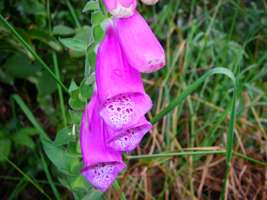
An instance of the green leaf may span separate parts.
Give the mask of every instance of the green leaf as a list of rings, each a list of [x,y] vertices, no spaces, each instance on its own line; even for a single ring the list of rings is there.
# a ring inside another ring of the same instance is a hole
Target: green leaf
[[[66,36],[71,35],[75,33],[75,30],[70,27],[63,25],[58,25],[53,27],[53,31],[52,31],[54,35]]]
[[[34,0],[20,0],[22,1],[17,1],[19,2],[15,4],[17,5],[15,6],[22,15],[26,14],[31,15],[37,15],[46,16],[46,10],[44,4],[41,3],[41,2]]]
[[[29,147],[30,149],[34,149],[35,145],[32,138],[29,135],[17,133],[13,136],[12,140],[13,139],[15,143],[19,145],[23,145]]]
[[[103,38],[105,34],[104,30],[102,29],[101,25],[96,25],[95,27],[94,25],[93,32],[94,39],[96,42],[100,42]]]
[[[12,76],[11,77],[8,73],[4,72],[1,68],[0,71],[0,81],[2,81],[2,82],[7,84],[12,85],[14,84],[14,80]]]
[[[95,11],[92,13],[91,20],[92,25],[96,25],[101,24],[101,22],[105,20],[107,18],[102,14],[103,13],[99,11]]]
[[[99,9],[99,5],[97,1],[95,1],[91,0],[93,1],[88,1],[84,7],[82,11],[82,12],[86,12],[90,11],[97,10]]]
[[[82,95],[81,88],[78,87],[76,86],[78,85],[74,85],[74,83],[70,85],[73,85],[70,93],[69,103],[70,107],[74,110],[78,110],[79,111],[83,109],[87,102],[87,97]],[[77,89],[75,91],[74,87],[75,88],[77,87]],[[90,92],[90,91],[91,90],[87,91]]]
[[[76,38],[84,41],[87,45],[88,46],[90,46],[93,42],[94,41],[91,27],[87,26],[83,26],[83,27],[76,30],[76,34],[74,38]]]
[[[69,112],[72,122],[76,124],[79,124],[81,120],[82,116],[82,112],[73,110],[69,110]]]
[[[38,134],[38,130],[36,128],[28,127],[24,127],[26,128],[21,128],[18,132],[17,130],[17,134],[21,134],[26,135],[33,136]]]
[[[70,142],[75,141],[75,139],[73,135],[72,134],[71,130],[68,128],[64,128],[58,132],[56,136],[56,138],[54,142],[55,145],[58,146],[69,144]]]
[[[80,91],[81,95],[83,98],[83,99],[88,100],[89,98],[90,97],[91,97],[93,90],[93,86],[89,84],[86,84],[84,81],[80,87]]]
[[[30,137],[38,134],[38,133],[37,129],[33,128],[29,128],[30,127],[26,128],[22,128],[16,132],[16,133],[12,138],[15,143],[19,145],[23,145],[28,147],[32,149],[33,149],[35,145],[33,139]]]
[[[68,90],[70,93],[78,89],[78,86],[74,80],[71,80],[71,83]]]
[[[30,137],[38,134],[38,132],[36,128],[26,127],[28,128],[22,128],[18,131],[16,133],[12,138],[15,143],[19,145],[23,145],[28,147],[32,149],[33,149],[35,145],[33,139]]]
[[[72,189],[82,188],[86,188],[87,187],[87,183],[86,183],[84,178],[81,176],[77,176],[71,183],[71,185]]]
[[[1,139],[0,142],[0,161],[4,161],[9,156],[11,147],[11,141],[8,139]]]
[[[64,46],[72,50],[81,52],[85,52],[87,48],[87,46],[86,42],[85,42],[82,40],[74,38],[67,38],[65,39],[60,39],[60,40]]]
[[[69,104],[72,109],[80,111],[83,110],[83,109],[85,106],[86,105],[86,101],[82,100],[79,96],[80,95],[80,91],[77,91],[69,100]]]
[[[36,75],[36,73],[42,69],[40,65],[36,63],[32,63],[25,55],[17,53],[9,58],[4,65],[4,69],[5,69],[7,73],[16,78],[26,78],[30,76]]]
[[[51,36],[49,32],[43,30],[37,29],[32,29],[27,32],[30,38],[33,39],[38,40],[44,43],[45,44],[46,44],[52,48],[57,51],[62,51],[62,47],[60,43],[52,36]]]
[[[71,171],[70,170],[71,164],[77,160],[78,159],[77,156],[72,155],[62,148],[60,148],[46,140],[47,139],[42,139],[42,143],[46,154],[50,160],[57,168],[59,170],[63,172],[71,175]]]
[[[43,97],[44,96],[49,95],[56,90],[57,86],[57,85],[56,81],[52,78],[48,72],[44,71],[43,71],[37,81],[38,95]]]
[[[91,28],[87,26],[85,26],[76,30],[76,34],[73,38],[69,38],[61,39],[60,40],[64,46],[68,48],[73,51],[79,52],[84,54],[89,46],[93,43],[94,40],[93,39]]]
[[[92,191],[91,189],[89,193],[88,191],[88,194],[81,199],[83,200],[102,200],[104,199],[103,195],[104,194],[94,189],[92,189]]]

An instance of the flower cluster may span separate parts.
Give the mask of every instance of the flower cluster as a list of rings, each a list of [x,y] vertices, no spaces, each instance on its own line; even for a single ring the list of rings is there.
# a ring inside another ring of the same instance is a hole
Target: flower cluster
[[[138,145],[144,136],[153,126],[146,120],[145,115],[152,107],[152,103],[150,98],[145,91],[140,72],[147,73],[153,72],[162,68],[165,64],[165,57],[164,50],[152,31],[144,19],[135,9],[137,4],[136,0],[103,0],[109,12],[113,15],[112,22],[107,26],[105,36],[98,49],[96,61],[96,88],[92,97],[85,109],[82,118],[80,130],[80,141],[84,167],[81,172],[93,186],[101,191],[105,191],[112,183],[118,175],[126,166],[122,159],[122,153],[134,150]]]

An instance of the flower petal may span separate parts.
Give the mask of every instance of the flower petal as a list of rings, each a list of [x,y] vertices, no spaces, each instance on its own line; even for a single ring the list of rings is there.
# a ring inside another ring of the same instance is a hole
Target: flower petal
[[[117,19],[115,18],[113,19],[114,25],[117,30],[118,35],[122,49],[127,58],[130,65],[136,69],[141,72],[148,73],[156,71],[162,68],[165,64],[165,55],[164,50],[160,43],[148,25],[143,17],[136,11],[134,15],[128,18]]]
[[[121,171],[125,168],[125,164],[123,163],[121,153],[114,150],[106,145],[106,134],[107,129],[103,121],[99,115],[97,96],[95,93],[90,102],[87,106],[83,114],[80,130],[80,143],[83,160],[84,164],[84,168],[82,169],[82,173],[91,184],[99,190],[104,191],[109,187]]]
[[[144,136],[152,127],[152,125],[144,118],[146,117],[142,117],[137,124],[125,130],[117,131],[110,131],[108,132],[107,141],[109,146],[114,149],[118,151],[122,151],[129,152],[135,149],[139,144]]]
[[[145,93],[143,83],[139,72],[129,66],[129,65],[124,58],[116,34],[111,26],[109,26],[106,31],[106,35],[97,52],[96,69],[96,80],[100,105],[100,115],[108,125],[114,129],[124,129],[133,125],[147,112],[151,109],[152,105],[150,97]]]

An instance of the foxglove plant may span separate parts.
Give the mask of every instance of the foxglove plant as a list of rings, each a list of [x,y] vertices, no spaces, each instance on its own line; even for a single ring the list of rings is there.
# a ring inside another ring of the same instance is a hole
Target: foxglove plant
[[[112,26],[108,26],[105,37],[98,49],[96,61],[96,81],[100,105],[100,114],[109,127],[115,130],[126,129],[137,123],[141,117],[151,109],[152,105],[150,97],[145,93],[143,83],[139,72],[138,72],[128,64],[121,50],[117,36]]]
[[[136,148],[144,136],[153,126],[146,120],[145,115],[152,107],[152,103],[150,98],[145,92],[140,72],[147,73],[157,71],[165,65],[165,56],[164,51],[160,43],[144,19],[135,9],[137,4],[136,0],[103,0],[108,10],[113,16],[112,24],[107,25],[105,36],[98,49],[96,61],[96,89],[89,103],[86,107],[83,114],[80,130],[80,143],[84,166],[82,173],[91,184],[99,190],[104,191],[109,187],[118,175],[125,167],[125,165],[122,160],[121,152],[130,152]]]
[[[129,64],[140,72],[148,73],[156,71],[164,67],[165,63],[165,55],[164,50],[160,43],[148,25],[143,17],[136,11],[133,16],[126,18],[113,18],[114,26],[116,29],[121,46]]]
[[[104,0],[104,3],[107,9],[110,13],[112,15],[115,17],[119,18],[123,18],[132,16],[136,8],[137,2],[137,0]]]
[[[101,191],[105,191],[112,183],[120,172],[126,167],[122,160],[122,156],[120,152],[114,150],[107,145],[106,138],[107,130],[105,125],[102,119],[99,115],[99,107],[97,97],[95,93],[86,107],[83,113],[80,129],[80,143],[84,166],[82,173],[91,184],[95,187]]]

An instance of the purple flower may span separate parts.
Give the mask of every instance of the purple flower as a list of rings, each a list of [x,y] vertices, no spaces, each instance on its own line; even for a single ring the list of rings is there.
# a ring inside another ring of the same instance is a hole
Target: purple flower
[[[152,128],[152,125],[144,118],[146,117],[142,117],[134,126],[130,127],[127,129],[119,131],[115,131],[111,130],[108,132],[107,141],[108,145],[112,148],[118,151],[124,151],[129,152],[135,149],[138,145],[142,139],[145,134]]]
[[[134,15],[128,18],[119,18],[121,19],[113,18],[114,25],[117,31],[121,46],[128,61],[130,65],[138,70],[138,71],[148,73],[156,71],[163,67],[165,64],[165,55],[164,50],[160,43],[148,25],[143,17],[136,11]]]
[[[112,149],[106,145],[106,138],[107,130],[103,121],[99,115],[97,96],[95,93],[90,102],[85,109],[82,119],[81,123],[80,132],[80,143],[84,166],[82,173],[91,184],[99,190],[104,191],[109,187],[118,175],[125,167],[126,165],[123,163],[121,153],[116,151]]]
[[[150,97],[145,93],[143,83],[139,72],[138,72],[127,63],[122,52],[115,32],[114,31],[113,27],[109,26],[106,31],[106,35],[99,48],[97,53],[96,68],[96,80],[100,105],[100,114],[109,127],[115,130],[122,129],[126,129],[132,126],[139,121],[140,118],[151,109],[152,105]]]
[[[135,10],[137,4],[137,0],[104,0],[104,3],[107,9],[111,14],[112,15],[118,18],[123,18],[127,17],[132,16]]]

